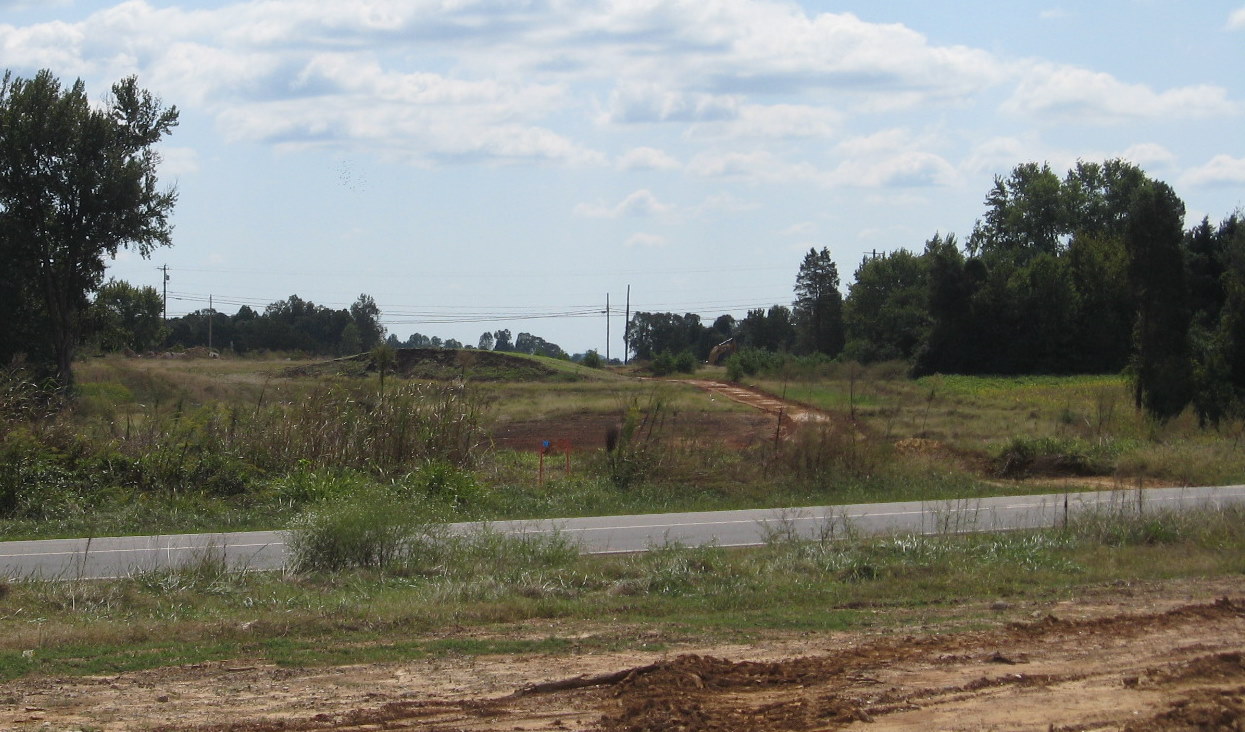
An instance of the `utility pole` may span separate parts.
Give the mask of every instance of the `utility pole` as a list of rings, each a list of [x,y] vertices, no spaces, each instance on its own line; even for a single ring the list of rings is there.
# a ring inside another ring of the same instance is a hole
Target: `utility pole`
[[[208,345],[209,351],[212,350],[213,344],[213,322],[214,318],[213,297],[210,293],[209,298],[208,326]]]
[[[168,269],[168,265],[166,264],[161,267],[156,269],[163,271],[163,319],[167,322],[167,284],[169,280]]]
[[[605,313],[606,321],[606,364],[608,365],[610,358],[610,331],[609,324],[610,306],[609,295],[607,292],[606,299]]]
[[[629,304],[630,300],[630,285],[628,284],[626,294],[625,320],[624,327],[624,365],[627,365],[629,361],[629,352],[630,348],[629,344],[630,334],[630,308]]]

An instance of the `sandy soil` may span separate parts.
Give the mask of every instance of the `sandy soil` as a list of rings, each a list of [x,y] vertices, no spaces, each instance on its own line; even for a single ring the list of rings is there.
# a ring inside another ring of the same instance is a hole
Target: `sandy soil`
[[[437,658],[412,662],[313,669],[284,669],[241,660],[100,677],[23,679],[0,686],[0,728],[18,730],[595,730],[1059,730],[1245,730],[1245,579],[1233,578],[1102,588],[1070,602],[956,609],[994,615],[986,630],[950,631],[954,613],[902,631],[770,635],[750,645],[688,646],[662,652]],[[561,625],[558,634],[577,631]]]

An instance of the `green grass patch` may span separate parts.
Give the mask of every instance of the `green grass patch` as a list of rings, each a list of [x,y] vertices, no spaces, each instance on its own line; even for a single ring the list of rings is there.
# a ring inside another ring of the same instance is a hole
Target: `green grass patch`
[[[1002,534],[860,537],[842,520],[828,522],[818,540],[800,541],[789,531],[775,530],[765,546],[749,550],[668,545],[635,555],[582,557],[558,538],[511,538],[490,534],[444,539],[444,546],[381,568],[288,575],[236,572],[210,557],[185,570],[147,573],[119,581],[21,582],[8,584],[0,595],[0,677],[100,674],[235,658],[302,666],[398,661],[428,656],[563,653],[592,649],[652,648],[774,632],[821,632],[872,627],[900,628],[940,616],[967,628],[988,622],[983,609],[993,600],[1045,602],[1077,594],[1086,587],[1181,576],[1245,575],[1245,510],[1233,508],[1186,513],[1153,512],[1128,506],[1082,517],[1063,528]]]

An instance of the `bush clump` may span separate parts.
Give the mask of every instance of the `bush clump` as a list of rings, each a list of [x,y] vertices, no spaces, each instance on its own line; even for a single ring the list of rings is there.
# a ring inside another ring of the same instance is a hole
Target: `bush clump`
[[[293,522],[289,534],[290,568],[296,572],[340,571],[357,568],[383,569],[406,564],[430,540],[436,517],[424,506],[407,498],[401,497],[382,487],[370,487],[343,499],[318,503],[302,513]]]

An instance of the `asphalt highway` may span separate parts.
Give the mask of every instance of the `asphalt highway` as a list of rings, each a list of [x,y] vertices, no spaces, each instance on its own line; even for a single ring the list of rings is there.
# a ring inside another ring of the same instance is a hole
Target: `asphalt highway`
[[[543,520],[453,524],[447,528],[455,532],[477,531],[484,527],[505,534],[558,533],[579,545],[584,553],[599,554],[636,552],[671,543],[687,545],[750,546],[762,544],[775,534],[814,538],[846,535],[967,533],[1057,526],[1081,512],[1097,509],[1140,512],[1199,507],[1212,507],[1245,502],[1245,485],[1210,487],[1153,488],[939,501],[924,501],[793,508],[592,517]],[[279,570],[287,567],[286,532],[272,531],[0,542],[0,576],[11,580],[108,578],[171,568],[201,560],[207,554],[222,557],[233,567],[256,570]]]

